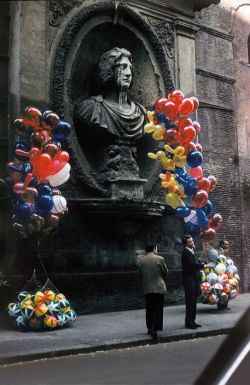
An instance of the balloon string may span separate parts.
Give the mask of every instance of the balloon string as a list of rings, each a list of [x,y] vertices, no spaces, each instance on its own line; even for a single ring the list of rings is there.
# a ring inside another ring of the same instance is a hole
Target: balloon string
[[[48,275],[48,274],[43,263],[40,253],[40,242],[41,241],[37,240],[37,255],[39,260],[41,264],[45,274],[47,278],[49,278]]]

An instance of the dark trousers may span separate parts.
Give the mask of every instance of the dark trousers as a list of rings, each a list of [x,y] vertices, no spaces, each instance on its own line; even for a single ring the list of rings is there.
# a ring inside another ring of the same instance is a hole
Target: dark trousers
[[[196,299],[197,289],[196,287],[197,283],[195,278],[193,277],[183,277],[183,283],[185,295],[186,312],[185,323],[188,324],[195,322],[196,316],[196,305],[197,301]]]
[[[158,330],[162,330],[163,328],[163,314],[164,298],[164,294],[152,293],[145,295],[146,305],[146,325],[148,329],[157,331]]]

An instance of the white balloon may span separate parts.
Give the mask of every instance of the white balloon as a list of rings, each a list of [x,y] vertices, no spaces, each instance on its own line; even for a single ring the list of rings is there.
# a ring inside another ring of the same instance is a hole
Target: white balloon
[[[57,173],[53,175],[50,175],[46,178],[49,182],[52,187],[60,186],[68,180],[70,175],[69,173],[71,168],[69,163],[66,163],[64,167]]]
[[[63,196],[59,195],[54,195],[53,197],[52,195],[53,204],[54,204],[51,211],[54,214],[63,212],[65,210],[67,206],[67,202],[65,198]]]

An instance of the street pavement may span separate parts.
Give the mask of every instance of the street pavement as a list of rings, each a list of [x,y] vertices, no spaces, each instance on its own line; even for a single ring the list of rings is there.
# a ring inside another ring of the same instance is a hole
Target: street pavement
[[[78,316],[75,322],[68,328],[39,332],[23,332],[12,327],[0,327],[0,365],[16,362],[19,362],[43,358],[64,356],[73,354],[84,353],[127,347],[146,345],[154,342],[147,334],[145,323],[145,309],[117,312],[112,312]],[[196,322],[203,326],[195,330],[184,329],[185,305],[168,306],[164,308],[164,320],[163,331],[159,333],[159,342],[168,342],[215,335],[228,334],[250,306],[250,293],[241,294],[235,299],[229,302],[230,310],[218,311],[216,305],[210,305],[198,304]]]

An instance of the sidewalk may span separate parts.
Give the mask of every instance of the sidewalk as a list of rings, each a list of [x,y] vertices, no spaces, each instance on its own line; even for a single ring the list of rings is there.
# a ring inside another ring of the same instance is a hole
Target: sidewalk
[[[43,358],[98,351],[125,347],[129,347],[148,344],[152,343],[151,337],[146,334],[145,319],[145,309],[127,311],[95,314],[78,316],[77,320],[69,328],[44,332],[22,332],[18,330],[8,329],[0,330],[0,365],[5,364]],[[216,306],[199,304],[197,308],[197,322],[202,324],[202,328],[191,330],[184,328],[185,306],[183,305],[164,307],[164,330],[158,334],[160,342],[167,342],[214,335],[227,334],[233,327],[245,312],[250,305],[250,293],[246,294],[241,294],[234,300],[230,301],[229,305],[232,311],[218,311]]]

